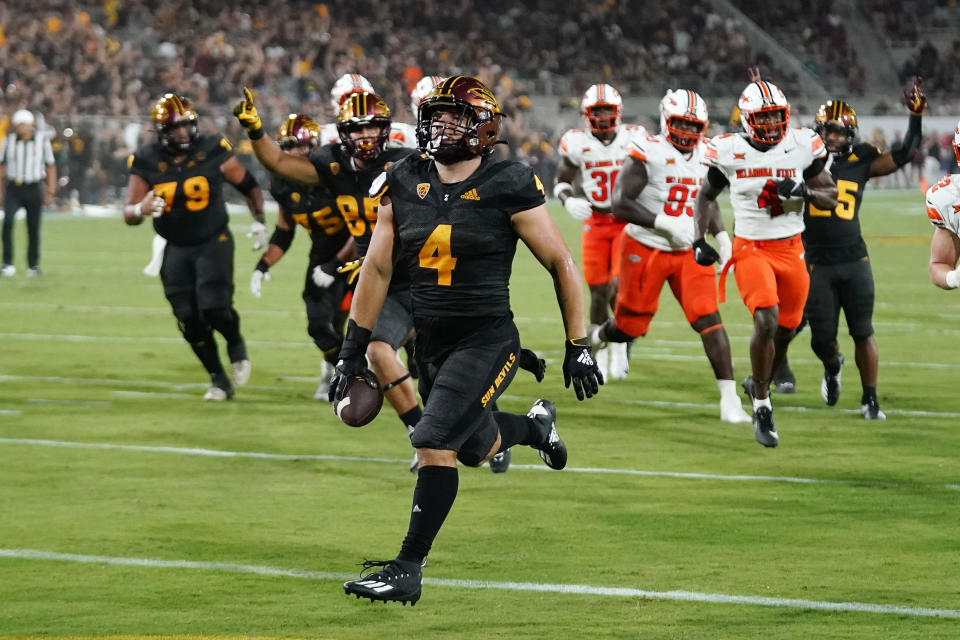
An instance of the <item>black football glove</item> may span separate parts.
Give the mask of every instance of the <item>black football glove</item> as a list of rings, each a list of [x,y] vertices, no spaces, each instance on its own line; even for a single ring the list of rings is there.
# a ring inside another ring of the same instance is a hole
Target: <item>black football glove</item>
[[[529,349],[521,348],[519,356],[519,367],[528,371],[534,375],[538,383],[542,381],[545,375],[546,363],[544,359],[538,357],[536,353]]]
[[[798,182],[791,179],[787,178],[777,182],[777,194],[781,199],[798,198],[804,198],[807,194],[805,181]]]
[[[914,76],[911,85],[903,90],[904,100],[906,105],[911,115],[921,116],[927,106],[927,102],[923,88],[923,79],[919,76]]]
[[[349,319],[347,331],[338,358],[328,392],[328,399],[332,404],[336,398],[342,396],[348,377],[362,375],[367,368],[366,352],[371,336],[371,330],[358,326],[353,319]]]
[[[720,254],[708,243],[703,236],[693,243],[694,255],[695,261],[702,266],[709,266],[721,260]]]
[[[569,388],[572,382],[577,398],[582,401],[585,396],[589,398],[598,393],[598,385],[604,385],[603,375],[596,363],[587,337],[569,340],[565,344],[565,355],[563,369],[565,387]]]

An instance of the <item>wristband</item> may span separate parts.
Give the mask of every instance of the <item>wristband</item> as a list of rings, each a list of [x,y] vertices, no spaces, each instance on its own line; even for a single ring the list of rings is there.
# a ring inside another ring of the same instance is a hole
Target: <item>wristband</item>
[[[263,259],[258,261],[255,267],[255,270],[265,273],[269,272],[270,265]]]

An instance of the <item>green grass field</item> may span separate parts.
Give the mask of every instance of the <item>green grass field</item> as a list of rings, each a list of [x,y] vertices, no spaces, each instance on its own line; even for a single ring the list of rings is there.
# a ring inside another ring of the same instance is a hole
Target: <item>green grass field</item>
[[[547,378],[539,385],[521,371],[500,406],[522,413],[538,395],[558,401],[558,428],[570,447],[569,469],[551,473],[529,447],[515,451],[509,474],[462,468],[458,500],[430,555],[422,599],[414,609],[345,598],[341,585],[365,558],[392,557],[405,533],[414,476],[406,470],[410,452],[403,427],[389,409],[364,429],[350,429],[337,421],[328,404],[312,401],[321,358],[307,337],[300,295],[307,242],[301,236],[255,300],[246,285],[256,258],[243,234],[249,219],[233,217],[237,241],[237,302],[254,367],[252,382],[227,404],[203,404],[206,376],[176,329],[158,282],[139,273],[149,256],[151,231],[112,219],[50,218],[44,222],[44,276],[23,277],[24,225],[17,224],[18,275],[0,282],[0,636],[137,636],[375,638],[909,639],[960,638],[960,404],[957,399],[960,295],[932,287],[926,269],[931,231],[917,191],[870,191],[862,213],[877,284],[876,332],[881,352],[880,402],[889,420],[870,424],[858,415],[860,391],[851,344],[842,325],[841,350],[848,356],[839,406],[827,409],[818,395],[822,370],[809,348],[809,332],[801,334],[790,353],[799,388],[793,396],[773,396],[781,447],[768,451],[754,442],[752,427],[719,422],[718,393],[698,339],[667,292],[650,332],[633,350],[629,380],[607,384],[592,401],[578,403],[560,375],[562,329],[549,277],[521,247],[513,278],[514,309],[524,343],[549,358]],[[738,380],[747,375],[750,320],[731,282],[722,312],[732,343]],[[573,247],[579,247],[576,225],[556,206],[554,214]]]

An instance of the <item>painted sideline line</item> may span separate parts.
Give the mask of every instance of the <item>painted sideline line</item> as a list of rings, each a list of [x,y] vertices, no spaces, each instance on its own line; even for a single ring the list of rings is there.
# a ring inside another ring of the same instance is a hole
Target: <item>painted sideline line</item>
[[[285,454],[258,452],[220,450],[201,448],[187,448],[167,446],[135,445],[17,438],[0,438],[0,445],[18,445],[69,448],[112,450],[188,455],[225,458],[246,458],[266,460],[292,461],[311,460],[398,464],[409,464],[409,458],[404,459],[324,454]],[[761,482],[776,482],[794,484],[825,484],[862,487],[905,488],[919,486],[914,484],[863,480],[842,480],[781,476],[700,473],[590,467],[566,467],[563,472],[572,473],[603,474],[707,480]],[[514,464],[510,468],[543,472],[553,471],[542,465]],[[942,485],[923,485],[930,488],[944,488],[950,490],[960,490],[960,485],[946,484]]]
[[[774,607],[902,615],[916,617],[932,617],[960,619],[959,610],[852,602],[839,602],[695,592],[679,590],[659,591],[618,587],[605,587],[577,584],[559,584],[526,582],[465,580],[436,578],[424,578],[424,584],[449,588],[516,591],[614,597],[640,598],[671,601],[751,605]],[[352,580],[356,575],[267,566],[184,560],[169,560],[72,554],[26,549],[0,549],[0,557],[18,559],[157,568],[189,569],[330,581]]]

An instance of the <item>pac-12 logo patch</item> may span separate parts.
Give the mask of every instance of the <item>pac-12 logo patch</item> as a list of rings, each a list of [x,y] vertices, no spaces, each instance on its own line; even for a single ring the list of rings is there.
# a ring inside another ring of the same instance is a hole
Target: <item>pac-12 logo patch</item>
[[[424,199],[428,193],[430,189],[430,183],[419,183],[417,186],[417,193],[420,198]]]

